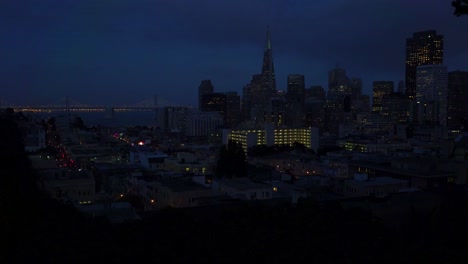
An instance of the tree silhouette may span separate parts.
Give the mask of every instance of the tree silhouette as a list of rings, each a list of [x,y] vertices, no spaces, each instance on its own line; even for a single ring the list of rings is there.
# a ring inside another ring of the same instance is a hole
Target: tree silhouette
[[[0,119],[0,148],[0,176],[2,174],[0,186],[0,203],[2,208],[10,208],[10,206],[17,207],[19,202],[24,202],[24,200],[34,196],[34,192],[36,191],[36,180],[34,176],[30,162],[26,154],[22,140],[21,133],[15,121],[8,119]]]
[[[456,1],[452,1],[452,5],[455,9],[454,11],[454,15],[459,16],[464,15],[468,15],[468,0],[454,0]]]
[[[73,121],[71,125],[72,128],[84,129],[85,127],[85,126],[84,122],[81,117],[77,116],[76,116]]]
[[[219,158],[217,164],[216,171],[216,175],[221,178],[224,177],[230,178],[235,177],[245,177],[247,173],[247,167],[246,156],[241,144],[234,141],[230,140],[227,145],[222,146],[219,153]]]

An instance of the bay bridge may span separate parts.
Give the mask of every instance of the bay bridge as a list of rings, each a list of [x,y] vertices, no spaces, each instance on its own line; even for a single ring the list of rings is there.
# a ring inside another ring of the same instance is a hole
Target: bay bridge
[[[3,101],[0,105],[0,108],[5,108],[10,107],[14,109],[19,112],[37,112],[35,113],[44,112],[106,112],[107,115],[111,115],[115,112],[136,111],[157,111],[158,107],[173,106],[181,106],[176,104],[173,104],[164,99],[162,99],[157,96],[154,96],[132,105],[119,105],[115,106],[109,105],[90,105],[72,102],[68,96],[60,100],[62,102],[57,104],[43,105],[27,106],[21,105],[17,106],[4,103]]]

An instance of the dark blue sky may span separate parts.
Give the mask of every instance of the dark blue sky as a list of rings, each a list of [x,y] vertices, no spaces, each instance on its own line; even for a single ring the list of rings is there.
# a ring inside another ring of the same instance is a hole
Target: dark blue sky
[[[327,72],[337,64],[346,70],[349,77],[361,77],[364,82],[364,92],[369,93],[374,80],[404,80],[405,39],[417,31],[434,29],[445,36],[445,63],[450,70],[468,70],[468,16],[455,17],[449,0],[418,1],[398,0],[295,0],[202,0],[196,1],[186,0],[6,0],[0,2],[0,99],[11,104],[40,104],[59,103],[67,95],[75,102],[87,104],[134,104],[156,95],[164,102],[188,105],[196,105],[197,87],[202,79],[211,79],[217,91],[242,91],[242,87],[251,80],[251,74],[260,73],[267,25],[271,28],[273,52],[278,89],[286,89],[286,75],[296,73],[305,74],[306,86],[317,85],[327,86]]]

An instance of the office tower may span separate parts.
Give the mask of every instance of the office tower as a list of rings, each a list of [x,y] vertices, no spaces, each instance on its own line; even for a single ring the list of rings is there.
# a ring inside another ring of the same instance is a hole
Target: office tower
[[[176,131],[178,132],[185,133],[186,123],[186,119],[188,111],[188,107],[175,107],[169,106],[164,108],[160,111],[158,111],[160,124],[162,130],[166,132]]]
[[[337,68],[329,71],[328,86],[328,91],[327,98],[330,100],[341,100],[346,94],[350,94],[352,93],[350,83],[350,81],[346,75],[345,70],[343,69]]]
[[[285,116],[288,111],[287,110],[287,103],[286,96],[281,94],[278,94],[278,96],[272,99],[271,102],[271,112],[268,112],[270,121],[274,126],[274,127],[281,128],[284,124],[285,126],[285,121],[286,117]]]
[[[318,127],[322,132],[324,128],[324,122],[325,114],[324,110],[325,100],[324,98],[312,97],[308,97],[305,99],[304,106],[304,127]]]
[[[223,127],[223,119],[222,115],[218,112],[214,111],[206,112],[195,110],[188,112],[186,120],[186,130],[185,132],[186,136],[192,137],[207,136],[211,132],[215,131],[215,130]]]
[[[242,102],[241,108],[242,116],[242,121],[246,121],[251,120],[252,102],[253,97],[252,90],[252,86],[249,82],[249,84],[247,84],[243,87]]]
[[[326,101],[323,107],[324,108],[323,113],[324,111],[323,122],[323,130],[324,132],[328,132],[335,135],[338,135],[339,128],[340,122],[344,121],[343,120],[344,114],[344,100],[338,101],[340,100],[326,100]]]
[[[343,99],[343,110],[346,114],[347,113],[351,112],[351,95],[345,95]]]
[[[417,67],[423,65],[438,65],[443,63],[443,35],[437,35],[435,30],[430,30],[428,31],[418,32],[413,34],[413,37],[406,40],[406,61],[405,82],[406,84],[405,93],[408,98],[412,100],[416,99],[416,79]]]
[[[226,94],[222,93],[217,93],[211,92],[213,93],[206,93],[202,95],[201,106],[201,111],[207,111],[205,112],[211,111],[215,111],[220,112],[220,114],[224,116],[224,114],[226,111]]]
[[[324,106],[326,98],[326,94],[324,88],[321,86],[312,86],[308,89],[305,89],[305,93],[304,108],[303,110],[304,114],[304,127],[319,127],[320,131],[324,131]]]
[[[388,95],[394,92],[394,82],[390,81],[374,81],[373,84],[373,94],[372,111],[375,112],[380,112],[382,109],[382,98],[386,95]]]
[[[351,100],[353,100],[359,98],[362,94],[362,79],[360,78],[351,78],[350,84],[351,88]]]
[[[271,101],[276,95],[276,85],[274,67],[272,53],[270,33],[269,28],[267,31],[267,37],[266,46],[263,57],[262,68],[262,73],[253,75],[251,83],[251,107],[250,114],[251,120],[258,124],[262,124],[269,121],[264,119],[266,113],[271,111]]]
[[[361,96],[353,101],[352,102],[352,111],[355,113],[359,113],[368,112],[371,110],[370,97],[369,95],[361,95]]]
[[[201,109],[199,109],[203,112],[218,112],[223,119],[223,124],[226,120],[227,116],[227,95],[224,93],[207,93],[202,95],[202,102]]]
[[[448,129],[459,129],[462,125],[462,119],[468,119],[468,71],[453,71],[448,73]]]
[[[395,124],[400,123],[405,123],[409,121],[410,100],[403,93],[395,92],[383,95],[381,109],[380,114],[387,117],[391,122]]]
[[[416,100],[418,113],[417,120],[420,124],[430,124],[434,125],[447,126],[447,112],[448,108],[447,103],[448,75],[446,66],[440,65],[425,65],[417,67],[416,84]]]
[[[202,99],[203,95],[208,93],[212,93],[214,92],[214,88],[211,82],[211,80],[202,80],[201,83],[198,88],[198,108],[201,109],[202,103]]]
[[[240,97],[237,92],[226,92],[226,110],[224,124],[225,122],[225,127],[232,128],[237,126],[240,122]]]
[[[312,86],[308,89],[305,89],[305,97],[307,98],[311,97],[324,99],[326,98],[326,94],[324,88],[321,86]]]
[[[404,81],[402,80],[401,79],[398,83],[397,91],[395,91],[401,94],[405,94],[405,92]]]
[[[298,128],[302,126],[303,113],[303,109],[305,94],[305,82],[304,75],[294,74],[296,75],[288,75],[287,82],[287,108],[285,124],[291,127]]]

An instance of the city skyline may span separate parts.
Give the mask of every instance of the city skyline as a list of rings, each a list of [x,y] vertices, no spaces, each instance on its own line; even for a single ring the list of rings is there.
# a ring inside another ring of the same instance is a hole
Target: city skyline
[[[47,1],[31,4],[26,1],[15,1],[0,4],[0,31],[5,39],[0,45],[0,54],[5,60],[0,69],[1,100],[14,104],[36,104],[53,103],[67,95],[82,103],[132,104],[155,95],[178,104],[197,106],[199,81],[210,79],[216,92],[236,91],[242,95],[242,89],[261,68],[267,26],[270,27],[277,90],[287,90],[287,76],[291,74],[304,74],[306,88],[316,84],[327,88],[328,71],[338,65],[345,70],[349,76],[363,78],[363,93],[370,95],[373,81],[397,81],[405,79],[405,42],[414,32],[433,30],[444,36],[444,63],[449,71],[468,70],[468,37],[463,31],[468,24],[466,17],[455,17],[450,2],[418,4],[405,1],[337,1],[330,3],[323,1],[308,3],[304,1],[260,1],[253,3],[245,1],[227,2],[205,1],[196,4],[188,1],[123,1],[108,3],[89,1],[54,3]]]

